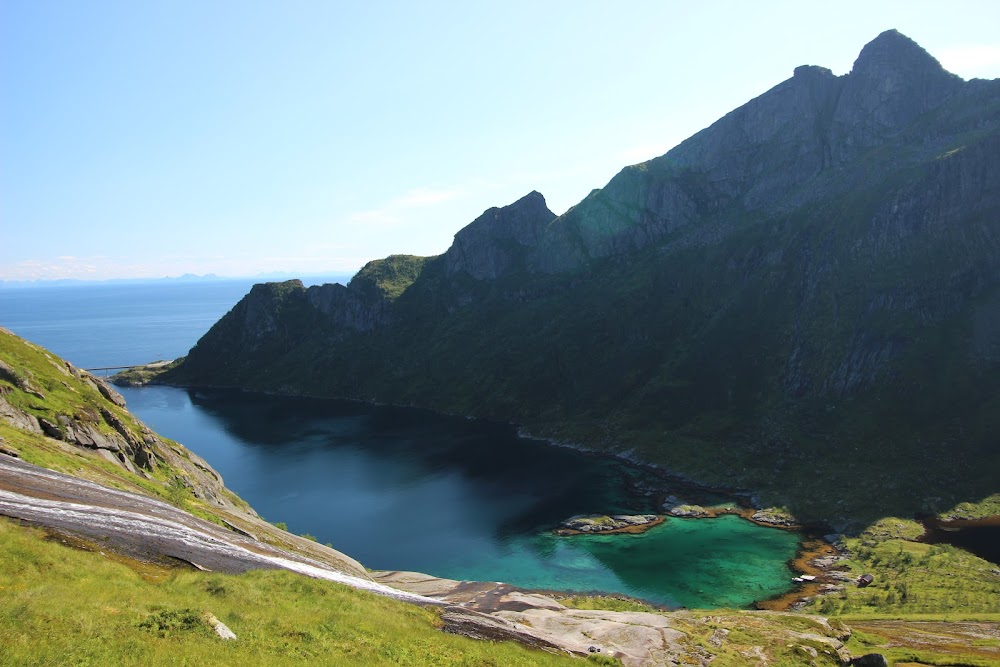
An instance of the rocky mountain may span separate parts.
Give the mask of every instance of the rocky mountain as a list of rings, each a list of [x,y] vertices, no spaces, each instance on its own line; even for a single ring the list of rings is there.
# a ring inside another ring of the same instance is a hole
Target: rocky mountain
[[[190,385],[219,385],[406,404],[521,423],[536,434],[633,456],[718,485],[749,488],[807,518],[838,520],[932,511],[997,492],[1000,451],[1000,80],[961,80],[898,31],[887,31],[865,46],[848,75],[809,65],[657,159],[628,167],[560,217],[551,213],[538,192],[484,214],[456,234],[453,246],[439,257],[394,256],[367,264],[349,284],[305,288],[298,281],[258,285],[160,381]]]

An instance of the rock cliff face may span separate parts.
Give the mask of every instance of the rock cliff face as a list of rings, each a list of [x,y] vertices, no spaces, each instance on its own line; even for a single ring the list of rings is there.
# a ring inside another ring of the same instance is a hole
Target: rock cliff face
[[[557,216],[549,210],[542,195],[534,191],[512,204],[502,208],[491,208],[456,234],[454,243],[444,255],[446,271],[450,276],[462,271],[479,280],[496,278],[515,269],[522,269],[525,250],[536,245],[543,236],[547,225]]]
[[[769,490],[801,516],[858,510],[877,492],[886,512],[923,510],[908,487],[941,489],[930,506],[967,493],[990,492],[1000,469],[995,434],[1000,428],[1000,221],[1000,81],[959,80],[906,36],[889,30],[864,47],[851,72],[840,77],[816,65],[797,67],[792,77],[734,111],[663,156],[625,169],[562,216],[554,217],[538,193],[484,214],[457,234],[452,248],[438,258],[391,257],[366,266],[348,286],[260,285],[212,329],[166,381],[191,384],[225,384],[410,404],[525,423],[539,433],[636,455],[720,483]],[[871,446],[896,467],[899,477],[882,483],[860,463]],[[846,490],[839,497],[824,497],[830,485]],[[815,474],[828,481],[822,489],[810,488]],[[727,460],[723,468],[704,457]]]
[[[559,220],[532,258],[532,265],[540,271],[565,271],[595,258],[628,253],[653,244],[695,222],[737,220],[751,213],[776,214],[858,186],[836,172],[851,168],[850,162],[876,147],[889,145],[924,115],[962,97],[956,108],[974,107],[977,88],[944,70],[939,63],[910,39],[890,29],[865,47],[848,75],[836,77],[826,68],[811,66],[796,67],[793,77],[729,114],[660,158],[622,170],[602,191],[596,191]],[[908,136],[907,148],[934,150],[934,144],[921,146]],[[894,160],[927,159],[922,151],[918,156],[896,155]],[[928,126],[927,134],[952,128]],[[925,144],[930,136],[914,138]]]
[[[102,379],[81,370],[18,338],[7,330],[0,328],[0,426],[9,426],[30,436],[46,436],[67,451],[85,450],[129,473],[154,483],[163,470],[173,470],[177,481],[195,497],[217,507],[257,516],[244,504],[234,502],[235,496],[225,489],[221,476],[198,456],[162,439],[126,411],[124,398]],[[11,438],[4,450],[9,454],[20,455],[17,439]]]

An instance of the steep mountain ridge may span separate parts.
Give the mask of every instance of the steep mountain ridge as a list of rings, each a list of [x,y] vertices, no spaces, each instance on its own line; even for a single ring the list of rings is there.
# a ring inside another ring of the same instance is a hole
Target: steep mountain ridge
[[[659,158],[627,168],[560,219],[533,257],[532,265],[540,271],[566,271],[589,259],[630,252],[656,242],[696,222],[742,216],[751,213],[771,215],[796,208],[830,194],[841,174],[829,174],[818,183],[811,183],[827,170],[843,171],[847,163],[872,149],[889,143],[921,116],[941,107],[958,95],[973,92],[960,78],[945,71],[940,64],[910,39],[890,29],[865,46],[849,74],[838,77],[826,68],[811,66],[796,67],[793,77],[730,113]],[[856,185],[846,180],[839,185],[842,192]]]
[[[162,381],[184,384],[211,384],[402,403],[522,423],[534,433],[641,458],[716,484],[749,487],[809,518],[866,518],[939,509],[997,491],[1000,388],[996,351],[1000,337],[1000,81],[961,81],[904,35],[888,30],[864,48],[850,73],[839,77],[818,66],[798,67],[793,77],[734,111],[661,157],[629,167],[561,216],[553,217],[537,192],[501,209],[491,209],[460,232],[448,253],[432,258],[393,257],[369,263],[349,285],[305,289],[299,284],[259,286],[218,323]],[[874,452],[888,467],[870,468],[865,454]]]

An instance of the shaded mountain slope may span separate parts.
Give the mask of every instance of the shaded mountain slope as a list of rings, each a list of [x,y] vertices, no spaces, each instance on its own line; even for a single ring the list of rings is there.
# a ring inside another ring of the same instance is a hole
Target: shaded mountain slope
[[[807,518],[856,519],[939,510],[997,492],[1000,456],[1000,81],[961,81],[905,36],[889,30],[864,48],[850,73],[839,77],[820,67],[802,66],[788,79],[655,160],[629,167],[563,215],[555,218],[537,192],[488,212],[457,234],[454,245],[439,258],[392,257],[370,263],[346,286],[303,287],[298,281],[257,286],[160,381],[194,385],[222,385],[407,404],[522,423],[537,434],[640,457],[715,484],[747,487]]]

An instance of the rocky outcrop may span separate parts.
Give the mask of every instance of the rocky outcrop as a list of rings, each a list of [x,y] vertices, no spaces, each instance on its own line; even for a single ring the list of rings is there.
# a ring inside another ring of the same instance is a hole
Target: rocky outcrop
[[[340,329],[355,332],[369,332],[386,323],[389,315],[388,303],[383,300],[371,301],[364,298],[356,291],[337,283],[311,287],[306,290],[306,298],[312,306],[329,317],[334,326]]]
[[[90,540],[100,540],[101,550],[110,550],[136,558],[158,562],[167,557],[196,565],[199,569],[230,573],[244,572],[253,569],[287,569],[356,585],[371,581],[363,567],[355,561],[332,549],[309,542],[307,549],[291,551],[274,545],[286,542],[295,546],[307,540],[288,535],[250,513],[223,511],[221,515],[268,536],[268,543],[194,516],[188,512],[148,496],[113,488],[13,459],[0,457],[0,515],[12,517]],[[344,581],[341,573],[351,576],[351,581]],[[284,539],[275,538],[279,532]]]
[[[671,516],[685,518],[705,518],[712,517],[714,513],[699,505],[694,505],[682,504],[670,508],[668,512]]]
[[[205,612],[202,616],[203,620],[209,625],[220,639],[225,640],[236,640],[237,637],[228,626],[227,626],[214,615],[209,612]]]
[[[885,143],[888,138],[897,135],[918,117],[941,106],[962,89],[965,81],[943,69],[937,61],[913,41],[895,30],[888,30],[864,47],[845,81],[831,118],[829,144],[834,162],[843,162],[856,156],[863,151]]]
[[[45,417],[38,417],[11,405],[0,396],[0,418],[16,428],[61,440],[76,446],[96,450],[103,458],[120,466],[133,473],[138,473],[142,470],[151,470],[156,460],[155,455],[142,441],[138,440],[117,416],[106,408],[102,408],[99,415],[95,412],[81,411],[74,415],[56,414],[54,421]]]
[[[579,515],[571,517],[561,522],[562,528],[583,533],[596,533],[622,531],[624,529],[644,527],[661,522],[662,518],[654,514],[646,515]]]
[[[544,198],[540,193],[534,191],[512,204],[501,208],[491,208],[455,235],[454,242],[444,256],[446,272],[450,275],[463,272],[478,280],[493,279],[518,268],[523,269],[526,250],[536,245],[545,232],[547,226],[557,216],[547,208]]]
[[[350,282],[346,287],[339,284],[327,284],[306,289],[306,300],[326,317],[331,326],[331,334],[336,337],[344,332],[359,333],[368,333],[390,325],[393,311],[392,304],[403,292],[419,278],[428,262],[427,258],[404,255],[396,255],[368,263]]]
[[[0,351],[16,351],[9,358],[0,360],[5,370],[0,378],[0,420],[28,434],[46,436],[62,447],[79,455],[78,450],[86,450],[134,475],[152,480],[154,471],[165,468],[174,472],[173,484],[184,486],[195,497],[214,506],[256,517],[252,510],[225,488],[222,478],[206,461],[182,447],[161,438],[124,409],[125,399],[101,379],[77,368],[18,338],[9,331],[0,329]],[[39,398],[34,382],[51,388],[47,398]],[[57,372],[57,376],[42,377],[46,372]]]
[[[551,596],[527,591],[502,583],[454,581],[411,572],[388,571],[372,573],[375,580],[393,587],[436,598],[450,605],[441,613],[446,631],[493,640],[513,639],[537,647],[548,647],[583,656],[598,654],[614,658],[629,667],[682,664],[709,665],[719,653],[746,661],[748,648],[762,664],[771,662],[776,648],[788,649],[789,657],[820,657],[816,664],[846,664],[851,657],[843,642],[850,634],[832,627],[826,619],[802,614],[794,614],[795,624],[782,623],[791,615],[748,611],[731,613],[678,611],[663,613],[573,609]],[[740,645],[731,632],[752,627],[765,644],[756,647]],[[710,650],[706,650],[704,643],[706,637]]]
[[[44,395],[32,382],[26,375],[18,371],[10,365],[0,359],[0,380],[4,381],[40,399],[45,399]],[[0,329],[0,332],[9,333],[4,329]]]
[[[123,396],[109,385],[106,381],[93,375],[87,374],[86,380],[98,389],[100,394],[108,401],[119,407],[125,407],[126,402]]]
[[[41,425],[38,418],[23,411],[9,404],[0,393],[0,418],[8,423],[15,428],[29,432],[39,434],[43,432]]]
[[[798,525],[796,518],[786,511],[776,508],[768,508],[755,511],[751,516],[751,520],[758,523],[774,526],[785,527],[793,527]]]

